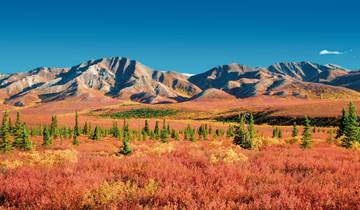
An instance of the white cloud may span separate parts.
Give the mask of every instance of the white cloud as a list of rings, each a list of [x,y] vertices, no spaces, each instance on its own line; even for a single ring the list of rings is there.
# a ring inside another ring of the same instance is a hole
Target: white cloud
[[[336,51],[332,51],[328,50],[324,49],[326,50],[321,50],[319,53],[319,55],[339,55],[344,54],[344,52]]]
[[[183,75],[191,77],[190,76],[196,75],[194,74],[186,73],[182,73]]]

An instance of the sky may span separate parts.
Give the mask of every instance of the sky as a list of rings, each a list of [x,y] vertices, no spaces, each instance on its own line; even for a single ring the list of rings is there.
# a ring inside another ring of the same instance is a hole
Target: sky
[[[68,67],[76,65],[83,61],[105,57],[121,56],[134,59],[152,68],[160,70],[174,70],[185,73],[199,73],[221,64],[238,63],[254,67],[266,67],[274,63],[285,61],[313,61],[321,64],[334,63],[350,69],[360,69],[360,1],[356,0],[225,0],[218,1],[210,0],[116,0],[76,0],[5,0],[0,2],[0,73],[10,73],[30,70],[39,66],[58,67]]]

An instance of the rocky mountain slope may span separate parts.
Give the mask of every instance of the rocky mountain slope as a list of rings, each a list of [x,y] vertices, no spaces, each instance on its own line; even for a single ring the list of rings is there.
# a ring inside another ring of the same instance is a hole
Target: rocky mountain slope
[[[32,71],[7,75],[0,75],[0,97],[4,103],[23,106],[35,103],[62,100],[67,98],[93,94],[146,103],[167,103],[180,102],[188,100],[200,100],[244,98],[262,95],[270,95],[282,97],[313,98],[329,98],[360,97],[360,76],[360,72],[352,72],[335,65],[321,65],[308,62],[296,62],[274,64],[267,68],[254,68],[236,64],[232,64],[215,67],[205,72],[189,77],[184,74],[173,72],[166,72],[152,69],[134,60],[122,57],[113,57],[94,60],[90,60],[70,68],[38,68]]]

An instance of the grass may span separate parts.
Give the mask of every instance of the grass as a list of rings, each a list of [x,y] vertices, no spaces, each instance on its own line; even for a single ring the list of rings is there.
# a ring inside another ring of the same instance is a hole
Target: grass
[[[109,117],[117,119],[121,119],[138,118],[161,118],[169,116],[173,116],[180,112],[176,110],[164,110],[158,109],[144,108],[140,108],[138,109],[134,109],[130,110],[111,113],[102,114],[102,116]]]

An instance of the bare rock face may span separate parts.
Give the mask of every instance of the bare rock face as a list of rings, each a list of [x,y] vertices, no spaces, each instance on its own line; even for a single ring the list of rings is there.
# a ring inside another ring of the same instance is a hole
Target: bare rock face
[[[290,76],[291,77],[302,81],[309,82],[323,82],[330,81],[338,76],[347,74],[348,72],[347,70],[339,66],[334,65],[330,64],[326,65],[321,65],[309,62],[284,62],[280,63],[274,64],[268,67],[268,70],[272,72]]]
[[[8,75],[0,74],[0,97],[3,102],[19,106],[24,106],[36,103],[47,102],[66,99],[70,97],[79,97],[85,100],[93,96],[110,97],[147,103],[174,103],[189,100],[215,100],[243,98],[265,95],[270,95],[282,97],[296,97],[300,98],[319,97],[359,97],[360,93],[349,89],[360,90],[360,72],[351,72],[341,67],[334,65],[321,65],[309,62],[296,62],[274,64],[267,68],[254,68],[236,64],[218,66],[207,71],[190,77],[173,71],[164,71],[154,70],[136,61],[123,57],[113,57],[87,61],[70,68],[38,68],[28,72],[18,73]]]
[[[38,95],[39,100],[33,100],[42,102],[65,99],[70,96],[78,96],[93,90],[97,90],[108,96],[134,100],[147,103],[175,102],[185,100],[202,91],[195,85],[188,82],[186,76],[173,72],[165,72],[155,71],[147,67],[136,61],[120,57],[113,57],[87,61],[80,64],[69,69],[55,69],[43,68],[24,73],[14,74],[2,80],[0,84],[8,96],[7,101],[13,103],[28,95]]]
[[[214,68],[206,72],[190,77],[188,80],[204,90],[211,88],[215,88],[220,89],[238,98],[244,98],[262,95],[271,95],[283,97],[314,98],[332,98],[359,97],[358,93],[347,89],[326,85],[330,81],[336,81],[336,78],[348,75],[348,71],[338,66],[332,65],[321,65],[308,62],[301,62],[297,63],[294,62],[290,63],[283,63],[275,64],[267,68],[253,68],[244,66],[237,64],[225,65]]]

